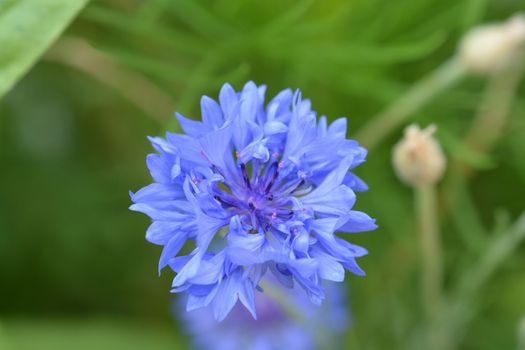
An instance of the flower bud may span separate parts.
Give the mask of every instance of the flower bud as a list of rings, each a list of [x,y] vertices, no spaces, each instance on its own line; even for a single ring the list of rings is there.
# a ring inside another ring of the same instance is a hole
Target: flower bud
[[[475,73],[486,74],[495,72],[510,64],[525,44],[525,15],[519,14],[502,23],[483,25],[473,29],[466,34],[461,43],[459,49],[459,59],[468,71]]]
[[[446,161],[440,145],[432,135],[435,132],[436,128],[433,124],[422,130],[418,126],[413,124],[404,129],[404,137],[394,146],[392,158],[394,170],[399,178],[404,182],[411,186],[418,186],[435,183],[440,180],[445,169]]]

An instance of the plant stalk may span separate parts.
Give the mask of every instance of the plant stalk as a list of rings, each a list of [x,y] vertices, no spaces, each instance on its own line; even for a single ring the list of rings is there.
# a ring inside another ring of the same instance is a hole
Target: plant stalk
[[[442,304],[442,254],[441,241],[439,235],[438,223],[436,205],[436,189],[434,183],[420,186],[415,189],[416,201],[416,207],[420,234],[421,252],[421,261],[422,265],[421,274],[421,285],[422,299],[424,311],[428,320],[433,320],[440,309]]]
[[[451,58],[412,86],[404,95],[399,98],[382,112],[372,118],[362,129],[357,132],[356,137],[367,149],[371,150],[384,140],[388,135],[404,123],[411,115],[417,111],[437,95],[457,82],[466,73],[463,67],[456,57]]]

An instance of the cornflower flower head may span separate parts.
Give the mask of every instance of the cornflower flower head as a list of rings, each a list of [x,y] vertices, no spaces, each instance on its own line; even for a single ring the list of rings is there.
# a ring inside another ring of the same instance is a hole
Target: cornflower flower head
[[[188,312],[179,313],[180,305],[175,303],[175,313],[183,323],[183,328],[191,337],[196,349],[203,350],[243,350],[247,349],[262,350],[287,350],[291,349],[312,350],[320,348],[320,343],[326,348],[341,348],[341,336],[350,325],[350,320],[345,301],[344,285],[332,283],[326,285],[327,301],[320,306],[312,304],[307,298],[304,292],[297,287],[289,289],[272,281],[265,281],[265,289],[272,288],[277,297],[264,293],[256,292],[255,302],[258,312],[258,319],[254,320],[246,309],[238,304],[233,309],[223,322],[217,322],[213,317],[213,312],[210,307],[206,307]],[[275,298],[285,299],[283,304]]]
[[[366,151],[355,141],[346,139],[346,118],[338,119],[328,126],[326,116],[317,119],[309,100],[302,100],[299,91],[283,90],[264,106],[265,87],[248,82],[239,94],[228,84],[223,85],[219,95],[219,103],[205,96],[201,99],[202,121],[194,121],[176,113],[184,134],[167,133],[166,138],[152,137],[150,141],[159,153],[147,155],[147,165],[155,182],[130,195],[134,204],[129,208],[147,214],[153,221],[146,234],[147,240],[164,247],[159,260],[159,271],[168,265],[176,273],[171,291],[189,293],[187,311],[212,304],[215,318],[222,321],[238,300],[256,317],[254,293],[262,276],[269,272],[285,286],[300,285],[313,303],[320,304],[324,296],[321,280],[344,281],[345,268],[357,275],[365,275],[356,262],[356,258],[368,254],[366,250],[336,236],[335,231],[358,232],[375,229],[375,222],[367,214],[353,209],[356,199],[355,192],[367,190],[366,183],[349,171],[365,161]],[[185,244],[190,252],[185,255],[179,254]]]

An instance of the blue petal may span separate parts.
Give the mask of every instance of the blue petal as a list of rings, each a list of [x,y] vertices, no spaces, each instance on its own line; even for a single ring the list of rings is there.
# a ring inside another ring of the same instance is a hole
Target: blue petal
[[[321,278],[332,281],[339,282],[344,281],[345,271],[342,265],[334,259],[327,257],[324,257],[316,259],[319,261],[319,274]]]
[[[293,96],[293,93],[291,89],[286,89],[277,94],[268,104],[267,109],[267,121],[271,121],[275,119],[280,115],[289,111],[289,106]]]
[[[340,162],[339,166],[328,174],[320,185],[313,191],[305,197],[312,196],[312,197],[326,194],[342,184],[343,181],[354,158],[350,156],[345,158]]]
[[[326,193],[314,191],[302,198],[303,205],[307,206],[316,212],[331,215],[344,215],[350,211],[354,204],[356,199],[355,194],[350,188],[344,185],[341,185]]]
[[[178,287],[183,285],[189,279],[195,276],[200,268],[200,264],[204,255],[204,251],[199,251],[190,258],[190,259],[180,270],[175,277],[172,282],[172,287]]]
[[[342,263],[344,267],[353,273],[359,276],[364,276],[367,274],[359,267],[354,258],[349,258],[347,261],[343,262]]]
[[[265,139],[260,141],[256,141],[251,143],[244,148],[240,153],[240,158],[241,162],[246,163],[252,159],[257,159],[263,162],[267,162],[269,160],[270,156],[268,148],[265,145]]]
[[[302,228],[296,237],[293,242],[293,247],[295,251],[305,254],[308,252],[310,238],[308,232],[303,228]]]
[[[212,193],[209,193],[200,193],[196,196],[199,208],[208,216],[215,218],[222,219],[227,219],[231,216],[231,212],[227,211],[219,204],[215,198],[213,198]]]
[[[180,227],[180,223],[176,222],[162,221],[154,221],[149,227],[146,232],[146,239],[150,242],[159,245],[163,245],[167,244],[174,234],[178,229]]]
[[[303,258],[301,259],[291,260],[290,262],[290,266],[297,272],[302,276],[305,278],[309,278],[316,274],[318,270],[318,263],[316,260],[307,258]]]
[[[229,83],[223,85],[220,91],[219,97],[220,105],[226,120],[231,120],[235,117],[238,112],[238,107],[239,101],[238,97],[236,93]]]
[[[343,257],[347,256],[350,252],[335,239],[334,230],[337,222],[337,218],[325,218],[323,219],[314,220],[310,225],[311,230],[319,240],[319,241],[325,248],[329,252],[339,257]]]
[[[251,314],[254,319],[257,319],[255,305],[254,287],[252,283],[247,279],[242,282],[239,291],[239,298],[241,302],[247,309]]]
[[[158,183],[153,183],[146,186],[141,189],[134,194],[131,195],[131,200],[136,203],[140,202],[157,201],[166,201],[179,200],[184,198],[184,194],[180,186],[169,185]]]
[[[231,158],[230,146],[231,134],[231,127],[226,127],[209,133],[201,138],[199,140],[203,153],[205,154],[206,158],[211,164],[216,166],[223,170],[228,168],[226,156]]]
[[[269,267],[270,270],[279,282],[286,287],[291,288],[293,288],[294,284],[294,282],[292,274],[288,271],[288,273],[284,273],[278,269],[277,264],[270,264]]]
[[[200,290],[198,294],[194,294],[195,290],[194,286],[190,288],[187,302],[186,311],[191,311],[200,308],[208,306],[215,296],[218,289],[218,285],[212,285],[208,286],[200,286]]]
[[[149,137],[148,135],[148,139],[156,150],[162,153],[170,153],[174,154],[176,150],[175,149],[172,145],[163,138],[159,137]]]
[[[215,130],[220,128],[223,124],[223,119],[221,107],[219,105],[216,101],[204,95],[201,99],[201,110],[203,123],[211,130]]]
[[[267,135],[272,135],[280,133],[284,133],[287,132],[288,128],[284,123],[277,121],[270,121],[264,124],[264,134]]]
[[[244,87],[241,95],[240,110],[240,117],[247,121],[256,121],[256,116],[257,110],[260,104],[259,101],[259,94],[256,85],[252,82],[248,82]]]
[[[348,173],[347,173],[344,180],[344,184],[351,188],[355,191],[360,192],[365,192],[369,189],[367,184],[360,178],[354,174],[350,172]]]
[[[324,115],[319,118],[317,132],[318,132],[318,136],[322,138],[327,136],[327,119]]]
[[[176,157],[176,158],[171,170],[171,179],[172,181],[176,179],[181,173],[180,157]]]
[[[182,232],[178,232],[178,233],[174,235],[168,242],[165,246],[162,252],[161,256],[159,260],[158,272],[160,276],[161,271],[164,267],[168,265],[169,260],[177,255],[183,246],[187,239],[187,235]]]
[[[234,145],[237,150],[241,150],[245,148],[249,143],[256,141],[260,141],[264,134],[261,126],[258,125],[254,120],[244,117],[241,113],[233,122],[232,126],[233,140]],[[247,110],[249,111],[244,110],[242,113],[252,113],[254,117],[257,109],[253,108],[253,111]],[[244,102],[245,106],[248,102]],[[242,107],[246,109],[250,107]]]
[[[240,265],[249,266],[261,261],[258,256],[261,248],[265,241],[265,234],[247,234],[246,232],[245,236],[237,234],[228,234],[228,244],[227,251],[229,259],[234,263]]]
[[[176,112],[175,115],[181,127],[185,133],[191,136],[196,138],[209,131],[208,126],[201,122],[197,121],[187,118],[180,114]]]
[[[173,146],[177,148],[177,153],[180,157],[180,158],[192,163],[195,163],[201,165],[209,165],[208,160],[202,152],[202,147],[198,139],[187,135],[181,135],[177,134],[167,133],[168,139]],[[171,166],[169,169],[169,173],[171,176]]]
[[[349,251],[351,256],[354,257],[360,257],[368,254],[368,251],[364,248],[360,246],[355,245],[345,240],[338,238],[336,238],[336,240],[339,244],[343,246]]]
[[[299,116],[295,112],[290,122],[288,135],[283,156],[283,160],[293,156],[300,157],[304,152],[304,146],[310,143],[315,139],[316,133],[316,124],[315,115],[312,114],[304,116]]]
[[[192,219],[193,214],[190,212],[185,212],[177,211],[177,203],[185,204],[186,208],[188,207],[187,202],[183,201],[174,201],[170,202],[165,202],[169,204],[165,206],[158,206],[159,203],[153,203],[149,204],[143,203],[137,203],[130,206],[129,209],[134,211],[141,212],[149,216],[151,219],[161,221],[176,221],[180,222],[182,219],[187,221]]]
[[[153,179],[157,182],[165,184],[171,183],[171,168],[174,162],[165,155],[155,154],[149,154],[146,159],[147,166]]]
[[[360,211],[351,211],[345,215],[340,218],[338,223],[336,229],[343,232],[361,232],[373,230],[377,228],[377,226],[375,223],[375,219],[372,218],[365,213]]]
[[[180,256],[172,258],[169,262],[169,265],[172,270],[177,273],[181,271],[183,267],[187,264],[192,257],[191,255],[186,255],[188,256]]]
[[[236,271],[227,278],[223,280],[218,289],[213,305],[214,316],[217,321],[222,321],[228,314],[236,303],[238,299],[238,295],[240,287],[240,281],[241,273],[240,271]]]
[[[222,252],[217,255],[213,257],[209,260],[202,260],[201,263],[198,275],[190,279],[191,284],[204,285],[208,285],[217,283],[220,278],[223,274],[225,254]]]
[[[344,138],[346,137],[347,127],[347,119],[345,118],[340,118],[332,122],[328,128],[328,132],[331,136],[335,136],[339,137]]]

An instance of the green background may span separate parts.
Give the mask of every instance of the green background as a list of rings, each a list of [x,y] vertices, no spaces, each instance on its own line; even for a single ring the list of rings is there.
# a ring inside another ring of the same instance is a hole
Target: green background
[[[349,137],[419,80],[454,55],[461,36],[472,27],[483,22],[503,20],[525,8],[523,0],[380,0],[269,1],[117,0],[81,1],[51,0],[0,0],[0,349],[185,349],[189,343],[170,313],[172,297],[168,292],[172,276],[167,270],[159,279],[156,269],[160,248],[145,242],[144,235],[149,222],[146,217],[126,210],[130,203],[128,190],[134,191],[150,182],[144,158],[152,150],[145,136],[178,130],[172,111],[199,119],[199,98],[204,94],[216,98],[222,83],[229,82],[238,90],[248,79],[268,86],[268,97],[286,87],[299,88],[312,100],[313,108],[331,119],[341,116],[349,117]],[[435,123],[450,163],[461,160],[475,169],[475,173],[450,193],[446,180],[440,185],[439,204],[446,273],[445,288],[451,292],[471,275],[492,244],[495,230],[511,225],[525,209],[525,86],[522,82],[511,105],[503,133],[494,146],[483,155],[460,146],[484,97],[486,77],[468,76],[436,97],[406,120],[424,124]],[[415,225],[412,190],[398,182],[390,165],[391,148],[402,135],[402,125],[370,152],[367,161],[357,172],[370,185],[370,191],[358,196],[357,208],[377,218],[379,230],[349,236],[351,241],[367,247],[369,255],[359,260],[368,277],[346,276],[354,325],[345,338],[350,349],[425,348],[419,337],[422,313],[419,300],[418,232]],[[525,248],[515,245],[477,291],[468,298],[471,317],[458,328],[457,349],[515,349],[518,345],[518,321],[525,316]]]

